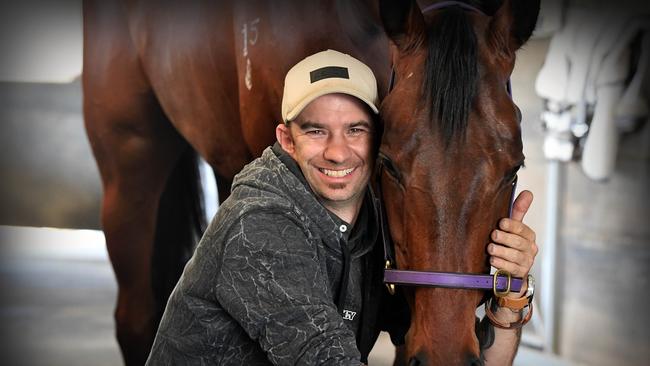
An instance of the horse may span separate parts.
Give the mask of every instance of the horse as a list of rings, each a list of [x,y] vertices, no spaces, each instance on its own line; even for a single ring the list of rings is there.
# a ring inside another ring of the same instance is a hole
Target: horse
[[[518,111],[505,87],[514,64],[516,50],[530,37],[536,21],[540,0],[516,1],[504,0],[503,4],[484,4],[478,12],[454,3],[424,13],[415,1],[364,0],[348,1],[224,1],[84,0],[83,7],[84,52],[83,83],[85,126],[103,183],[102,225],[118,286],[115,315],[117,339],[126,365],[141,365],[145,361],[166,301],[204,227],[199,194],[196,153],[213,168],[221,202],[228,196],[233,176],[274,141],[274,126],[279,122],[283,77],[291,66],[310,54],[329,48],[350,54],[370,66],[379,82],[383,131],[379,148],[385,167],[378,175],[398,268],[483,273],[489,271],[485,249],[491,229],[504,214],[508,185],[523,160]],[[475,331],[475,310],[483,294],[475,291],[428,288],[404,289],[412,320],[403,353],[404,359],[425,364],[466,364],[480,362],[480,348]]]

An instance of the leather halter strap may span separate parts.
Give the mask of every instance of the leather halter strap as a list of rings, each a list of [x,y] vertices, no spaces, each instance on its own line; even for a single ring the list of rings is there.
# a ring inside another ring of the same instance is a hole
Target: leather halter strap
[[[395,263],[393,251],[393,246],[390,235],[387,231],[387,217],[381,202],[382,195],[380,183],[378,181],[378,197],[376,201],[380,214],[380,234],[382,238],[385,262],[384,281],[390,292],[394,293],[396,283],[400,285],[434,287],[485,290],[492,290],[496,296],[503,296],[509,292],[520,292],[524,280],[520,278],[511,278],[509,274],[499,275],[505,271],[498,271],[493,275],[427,271],[403,270],[395,269],[391,266]],[[458,1],[443,1],[431,5],[423,9],[423,13],[450,6],[458,6],[464,9],[484,14],[480,10],[468,4]],[[379,166],[378,177],[382,174],[384,167],[387,162],[392,169],[394,165],[388,156],[380,152],[377,161]],[[517,179],[516,176],[512,186],[509,209],[509,216],[511,218],[516,189]],[[392,67],[388,88],[388,93],[392,91],[395,81],[395,71]],[[508,79],[507,88],[508,93],[512,98],[510,81]]]

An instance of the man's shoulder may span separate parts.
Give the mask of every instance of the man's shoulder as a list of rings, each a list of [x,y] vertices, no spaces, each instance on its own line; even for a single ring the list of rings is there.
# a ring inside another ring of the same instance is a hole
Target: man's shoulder
[[[234,177],[233,186],[247,180],[252,176],[265,175],[274,175],[283,176],[288,170],[274,152],[271,147],[267,147],[263,152],[262,155],[256,158],[249,163],[245,165],[243,169]]]
[[[270,148],[265,149],[262,155],[248,164],[235,176],[231,189],[234,195],[243,193],[248,195],[273,196],[280,196],[291,197],[297,195],[304,195],[305,190],[300,182],[288,169]]]
[[[261,156],[246,166],[235,178],[230,196],[220,207],[215,218],[208,229],[214,234],[231,230],[245,218],[248,222],[272,222],[277,219],[286,222],[291,222],[309,232],[308,234],[320,237],[330,236],[338,227],[325,208],[316,198],[309,188],[302,183],[296,175],[292,173],[271,148],[267,148]]]
[[[263,152],[262,156],[256,159],[245,167],[235,178],[233,182],[231,195],[223,205],[235,212],[278,210],[285,212],[292,212],[314,218],[319,221],[324,219],[328,215],[326,210],[322,204],[318,202],[312,191],[292,172],[270,147]]]
[[[232,186],[231,195],[220,206],[215,217],[208,228],[208,232],[221,233],[228,231],[245,220],[249,223],[258,221],[263,226],[276,221],[293,222],[297,225],[306,225],[312,215],[306,212],[311,206],[308,199],[315,200],[286,168],[273,152],[268,147],[261,156],[249,164],[236,176]]]

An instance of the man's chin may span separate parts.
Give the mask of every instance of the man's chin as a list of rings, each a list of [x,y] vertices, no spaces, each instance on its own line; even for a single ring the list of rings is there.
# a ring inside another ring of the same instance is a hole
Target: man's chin
[[[347,185],[348,184],[342,183],[331,183],[333,184],[328,184],[328,189],[336,191],[345,189]]]
[[[320,190],[319,195],[323,198],[329,201],[344,201],[348,199],[350,195],[348,191],[344,189],[345,185],[342,187],[338,185],[327,185],[324,189]]]

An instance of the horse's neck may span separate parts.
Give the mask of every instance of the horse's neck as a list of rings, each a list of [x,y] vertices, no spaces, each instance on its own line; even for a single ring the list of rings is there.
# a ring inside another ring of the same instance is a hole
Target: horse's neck
[[[383,30],[379,18],[378,10],[376,5],[376,1],[360,0],[355,1],[343,0],[335,0],[335,6],[336,12],[343,29],[342,33],[349,37],[353,44],[361,49],[367,47],[369,41],[372,42],[377,37],[383,35]]]

